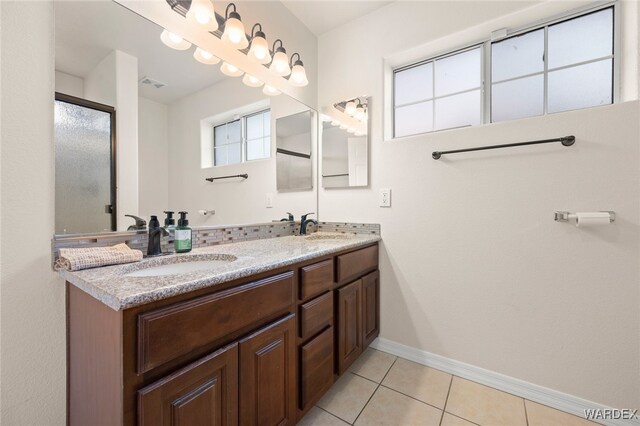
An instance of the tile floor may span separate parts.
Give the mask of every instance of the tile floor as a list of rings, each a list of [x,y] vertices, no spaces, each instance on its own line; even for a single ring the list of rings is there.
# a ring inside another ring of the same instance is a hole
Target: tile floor
[[[368,349],[299,423],[304,426],[377,425],[409,426],[426,425],[457,426],[487,425],[528,426],[592,426],[596,424],[586,420],[471,381],[466,380],[377,350]]]

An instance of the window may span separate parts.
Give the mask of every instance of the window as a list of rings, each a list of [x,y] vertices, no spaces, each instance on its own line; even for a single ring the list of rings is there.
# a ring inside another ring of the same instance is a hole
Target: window
[[[440,130],[529,117],[614,103],[614,6],[608,5],[524,30],[507,38],[493,42],[488,40],[481,44],[394,70],[393,75],[393,134],[395,138]]]
[[[482,66],[482,47],[478,46],[467,50],[421,63],[407,68],[394,71],[394,136],[399,137],[445,129],[479,124],[481,120],[482,102],[481,98]]]
[[[271,127],[270,110],[266,110],[247,115],[226,123],[218,125],[213,127],[214,166],[219,166],[233,164],[237,164],[246,161],[269,158],[271,150],[270,141],[270,133]]]
[[[492,43],[491,54],[492,80],[491,121],[495,122],[608,104],[613,103],[613,7],[604,9]]]

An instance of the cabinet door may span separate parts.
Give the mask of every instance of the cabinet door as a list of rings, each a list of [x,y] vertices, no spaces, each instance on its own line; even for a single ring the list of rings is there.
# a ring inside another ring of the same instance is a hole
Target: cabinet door
[[[305,345],[300,348],[300,409],[305,410],[317,402],[325,391],[330,388],[333,383],[333,328],[329,327]]]
[[[363,347],[366,348],[379,334],[379,305],[380,301],[379,290],[379,271],[376,271],[362,278],[362,291],[363,305],[362,309],[363,317]]]
[[[337,360],[338,374],[342,374],[359,356],[363,352],[362,321],[362,280],[358,280],[337,290],[337,328],[338,350]]]
[[[267,426],[282,425],[294,425],[296,420],[295,363],[295,318],[292,314],[264,328],[240,341],[239,346],[240,372],[240,389],[239,393],[240,425],[263,425]]]
[[[143,426],[179,426],[238,425],[238,345],[234,343],[142,389],[138,393],[138,406],[139,424]]]

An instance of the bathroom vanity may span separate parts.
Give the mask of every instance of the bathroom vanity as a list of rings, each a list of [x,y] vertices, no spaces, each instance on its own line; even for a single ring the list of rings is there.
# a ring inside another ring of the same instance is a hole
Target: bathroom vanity
[[[293,236],[213,246],[195,250],[190,254],[168,256],[133,264],[61,273],[67,282],[68,374],[68,418],[71,425],[99,424],[150,425],[272,425],[295,424],[349,367],[379,334],[379,304],[378,235],[334,236],[318,233],[307,237]],[[153,277],[153,268],[189,262],[211,261],[220,260],[219,266]]]

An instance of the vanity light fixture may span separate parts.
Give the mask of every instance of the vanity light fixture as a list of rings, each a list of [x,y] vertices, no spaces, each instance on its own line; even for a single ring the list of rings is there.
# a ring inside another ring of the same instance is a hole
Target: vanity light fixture
[[[263,93],[269,96],[276,96],[281,94],[282,92],[272,86],[268,85],[265,84],[264,88],[263,89]]]
[[[352,100],[348,102],[347,102],[345,106],[344,111],[345,113],[352,116],[355,114],[356,110],[356,105],[354,101]]]
[[[204,26],[208,31],[212,32],[218,30],[218,25],[213,4],[210,0],[192,0],[186,16],[187,20],[196,24]]]
[[[220,59],[209,52],[200,48],[201,47],[196,47],[193,56],[198,62],[208,65],[213,65],[219,63]]]
[[[303,87],[308,85],[308,81],[304,67],[300,57],[299,53],[294,53],[291,57],[291,62],[293,65],[291,68],[291,74],[289,80],[292,85],[296,87]],[[297,55],[298,59],[293,63],[293,58]]]
[[[162,42],[167,46],[174,49],[179,50],[186,50],[191,47],[191,43],[185,40],[180,36],[170,32],[164,28],[160,37]]]
[[[283,46],[282,40],[278,39],[273,43],[273,50],[274,52],[273,59],[269,68],[270,70],[274,71],[281,76],[285,77],[291,74],[291,70],[286,52],[286,50]],[[279,41],[280,45],[276,50],[276,45]]]
[[[241,19],[240,15],[236,12],[236,5],[230,2],[225,11],[225,18],[224,31],[221,38],[224,41],[230,44],[237,49],[244,49],[249,45]],[[233,11],[229,12],[230,7],[233,7]]]
[[[251,43],[249,51],[246,55],[250,58],[261,64],[268,64],[271,60],[271,56],[268,45],[266,39],[265,33],[262,31],[262,27],[260,23],[256,23],[252,29],[251,39]],[[254,33],[256,27],[259,27],[259,30]]]
[[[242,80],[242,82],[246,85],[250,87],[260,87],[265,83],[253,76],[248,74],[245,74]]]
[[[366,114],[365,109],[360,100],[358,98],[358,104],[355,111],[354,116],[357,120],[362,121]]]
[[[226,62],[223,62],[220,69],[222,73],[228,76],[233,77],[237,77],[241,76],[245,73],[244,72],[234,65]]]

